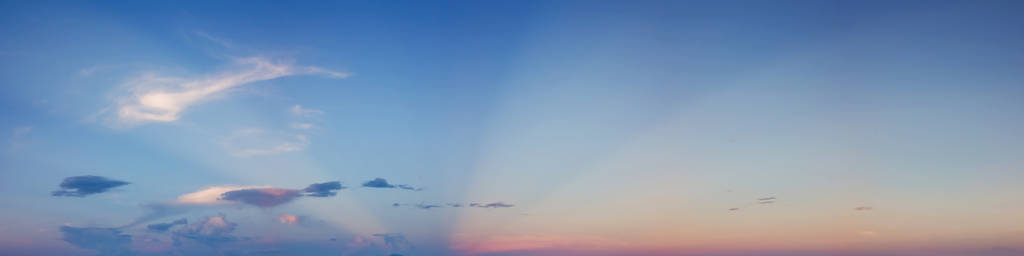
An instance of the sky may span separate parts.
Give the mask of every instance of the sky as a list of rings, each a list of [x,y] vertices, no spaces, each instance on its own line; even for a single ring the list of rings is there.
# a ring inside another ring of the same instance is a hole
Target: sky
[[[879,256],[1024,256],[1024,15],[1021,1],[297,1],[0,1],[0,255],[550,255]]]

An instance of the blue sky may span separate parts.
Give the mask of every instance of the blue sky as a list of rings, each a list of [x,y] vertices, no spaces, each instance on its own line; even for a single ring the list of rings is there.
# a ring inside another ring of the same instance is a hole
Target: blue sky
[[[0,186],[0,255],[95,255],[256,254],[270,252],[315,255],[551,255],[700,255],[795,254],[818,255],[1014,255],[1024,249],[1024,210],[1024,141],[1019,133],[1024,130],[1024,35],[1021,3],[1010,1],[715,1],[380,1],[308,3],[220,2],[0,2]],[[52,195],[67,178],[90,175],[131,183],[81,197]],[[308,197],[307,185],[332,181],[345,185],[332,196]],[[275,203],[225,199],[226,192],[245,190]],[[162,233],[147,230],[146,225],[182,220]],[[394,188],[361,186],[376,178],[386,179]],[[147,220],[160,205],[175,211]],[[757,198],[777,197],[764,205]]]

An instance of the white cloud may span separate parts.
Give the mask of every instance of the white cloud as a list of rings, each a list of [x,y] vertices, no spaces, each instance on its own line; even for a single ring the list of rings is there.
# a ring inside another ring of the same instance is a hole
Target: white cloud
[[[118,125],[134,125],[153,122],[172,122],[179,119],[183,111],[198,103],[224,93],[229,89],[250,83],[294,75],[311,74],[320,74],[335,78],[345,78],[350,74],[325,70],[317,67],[303,67],[271,61],[260,57],[236,59],[234,69],[206,76],[185,78],[177,77],[167,77],[154,74],[147,74],[130,81],[127,86],[130,93],[117,98],[116,107],[116,120]],[[302,107],[296,106],[300,111]]]
[[[304,108],[300,105],[294,105],[294,106],[290,108],[292,114],[297,116],[304,117],[308,117],[325,113],[321,110]]]

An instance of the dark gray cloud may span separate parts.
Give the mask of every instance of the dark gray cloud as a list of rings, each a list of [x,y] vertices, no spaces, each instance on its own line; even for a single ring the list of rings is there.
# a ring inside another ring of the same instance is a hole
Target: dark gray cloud
[[[758,198],[759,201],[765,201],[776,200],[776,197],[768,197],[764,198]]]
[[[180,245],[183,239],[191,240],[211,246],[216,246],[228,242],[232,242],[238,239],[230,234],[236,229],[237,225],[236,223],[229,222],[224,214],[220,214],[215,216],[207,216],[194,223],[179,229],[174,232],[175,246]]]
[[[458,203],[447,203],[448,206],[453,207],[462,207],[462,204]]]
[[[472,203],[469,205],[470,207],[489,208],[505,208],[512,207],[516,206],[512,204],[508,204],[501,202],[495,202],[493,203],[482,204],[478,203]]]
[[[220,200],[234,201],[256,206],[266,208],[272,207],[287,203],[301,196],[300,190],[287,189],[281,188],[255,188],[251,189],[244,189],[225,192],[221,196]]]
[[[132,255],[130,247],[132,241],[132,237],[126,234],[122,234],[120,230],[115,228],[76,227],[64,226],[60,228],[63,240],[77,247],[98,251],[97,255],[110,256]]]
[[[730,208],[729,211],[736,211],[740,210],[740,208]]]
[[[147,229],[153,231],[160,231],[160,232],[169,230],[172,227],[176,225],[187,225],[187,219],[183,218],[169,223],[159,223],[147,225]]]
[[[65,178],[60,185],[61,190],[53,191],[51,196],[60,196],[83,197],[94,194],[102,193],[107,191],[112,188],[129,184],[129,182],[115,180],[99,176],[87,175],[85,176],[76,176]]]
[[[395,188],[395,186],[391,184],[388,183],[387,180],[378,177],[372,180],[366,182],[362,184],[363,187],[380,188]]]
[[[308,186],[303,190],[303,196],[320,197],[325,197],[336,196],[336,190],[346,189],[339,181],[330,181],[332,182],[319,183],[315,183]]]

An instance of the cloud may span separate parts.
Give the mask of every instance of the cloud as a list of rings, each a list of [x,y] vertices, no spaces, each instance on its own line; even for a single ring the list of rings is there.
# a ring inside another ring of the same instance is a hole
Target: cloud
[[[469,205],[470,207],[487,208],[507,208],[516,206],[512,204],[508,204],[501,202],[495,202],[493,203],[482,204],[478,203],[472,203]]]
[[[207,216],[192,224],[184,227],[174,232],[175,236],[176,244],[180,244],[180,238],[185,238],[197,241],[201,243],[213,246],[226,242],[234,241],[237,239],[229,234],[235,230],[237,224],[229,222],[224,214],[220,214],[215,216]]]
[[[295,105],[289,109],[291,110],[290,111],[293,115],[303,117],[309,117],[322,114],[325,113],[321,110],[304,108],[300,105]]]
[[[761,201],[757,203],[761,204],[771,204],[776,202],[774,201]]]
[[[868,211],[873,210],[873,207],[869,206],[857,206],[859,207],[855,207],[854,210],[859,211]]]
[[[298,216],[289,214],[280,214],[278,218],[280,223],[284,224],[288,224],[290,225],[298,223],[302,217]]]
[[[147,225],[147,229],[153,231],[160,231],[160,232],[169,230],[172,227],[176,225],[187,225],[187,219],[183,218],[169,223],[159,223]]]
[[[736,211],[740,210],[740,208],[730,208],[729,211]]]
[[[373,234],[374,237],[379,237],[383,239],[385,243],[385,247],[388,253],[392,255],[399,253],[408,253],[412,248],[412,244],[405,238],[403,234],[399,233],[382,233],[378,234]]]
[[[396,188],[414,191],[420,191],[424,188],[418,188],[405,184],[395,185],[391,184],[385,179],[379,177],[372,180],[363,183],[362,185],[363,187],[380,188]]]
[[[321,197],[328,197],[336,195],[335,190],[345,189],[347,187],[342,186],[339,181],[330,181],[332,182],[319,183],[315,183],[310,185],[303,190],[304,196]]]
[[[421,191],[424,189],[422,188],[416,188],[409,185],[401,184],[403,185],[397,185],[398,188],[408,190],[417,191]]]
[[[238,190],[257,188],[267,188],[262,186],[212,186],[197,191],[179,196],[175,201],[175,203],[183,204],[202,205],[224,204],[231,203],[220,200],[222,195],[227,192]]]
[[[86,175],[88,176],[76,176],[65,178],[63,182],[59,185],[63,189],[52,192],[52,196],[61,196],[84,197],[92,194],[96,194],[105,192],[112,188],[129,184],[129,182],[121,181],[98,176]]]
[[[447,203],[448,206],[453,207],[462,207],[462,204],[458,203]]]
[[[227,150],[236,156],[243,157],[272,155],[281,153],[301,151],[307,148],[311,143],[309,137],[303,134],[292,134],[280,132],[272,133],[267,133],[260,129],[242,129],[224,138],[222,143]]]
[[[131,236],[126,234],[122,234],[120,230],[113,228],[77,227],[63,226],[59,229],[62,234],[62,240],[81,248],[99,251],[99,255],[131,255],[130,247],[132,240]]]
[[[379,177],[372,180],[366,182],[362,184],[363,187],[380,188],[394,188],[395,186],[388,183],[385,179]]]
[[[756,200],[763,201],[776,200],[776,197],[768,197],[764,198],[759,198]]]
[[[438,208],[443,207],[439,205],[427,204],[421,204],[423,203],[415,205],[415,207],[422,209],[428,210],[432,208]]]
[[[235,201],[242,203],[265,208],[273,207],[279,205],[290,202],[301,195],[299,190],[279,188],[254,188],[250,189],[246,189],[229,191],[222,194],[220,200]]]
[[[154,74],[147,74],[127,82],[129,93],[116,99],[116,120],[119,125],[135,125],[156,122],[173,122],[179,119],[182,113],[194,105],[225,93],[230,89],[250,83],[295,75],[314,74],[320,74],[335,78],[345,78],[350,74],[325,70],[317,67],[303,67],[280,62],[274,62],[261,57],[236,58],[231,69],[210,75],[194,77],[167,77]]]

